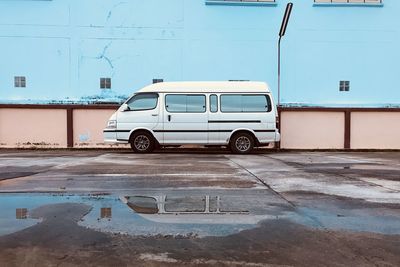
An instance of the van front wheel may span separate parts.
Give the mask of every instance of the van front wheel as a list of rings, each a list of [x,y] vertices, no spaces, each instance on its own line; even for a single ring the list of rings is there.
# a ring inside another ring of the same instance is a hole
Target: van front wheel
[[[134,134],[130,142],[131,148],[137,153],[149,153],[153,151],[154,149],[155,143],[153,137],[149,134],[145,132],[141,132]]]
[[[254,139],[251,134],[245,133],[238,133],[233,136],[230,143],[230,147],[232,152],[234,153],[241,154],[245,154],[249,153],[253,150],[254,146]]]

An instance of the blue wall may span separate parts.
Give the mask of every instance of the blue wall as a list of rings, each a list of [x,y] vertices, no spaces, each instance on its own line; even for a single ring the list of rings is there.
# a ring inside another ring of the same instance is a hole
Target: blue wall
[[[239,79],[267,81],[276,95],[277,85],[277,35],[287,0],[277,0],[277,5],[261,6],[206,5],[204,0],[54,0],[50,1],[30,0],[0,0],[0,103],[29,103],[119,101],[138,89],[152,82],[152,78],[162,78],[166,81],[197,80],[220,80]],[[293,0],[294,6],[291,22],[282,44],[282,103],[289,105],[355,106],[400,106],[400,89],[397,82],[399,75],[400,49],[400,0],[384,0],[384,6],[379,7],[335,6],[313,6],[313,0]],[[99,89],[99,77],[112,77],[112,90]],[[14,76],[27,76],[27,88],[14,88]],[[351,92],[339,92],[339,80],[351,80]]]

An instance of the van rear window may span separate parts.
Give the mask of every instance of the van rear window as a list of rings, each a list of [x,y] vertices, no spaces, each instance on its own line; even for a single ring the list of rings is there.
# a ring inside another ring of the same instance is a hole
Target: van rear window
[[[237,112],[239,113],[244,112],[270,112],[272,109],[271,100],[268,95],[242,94],[222,94],[220,104],[221,108],[221,112]]]

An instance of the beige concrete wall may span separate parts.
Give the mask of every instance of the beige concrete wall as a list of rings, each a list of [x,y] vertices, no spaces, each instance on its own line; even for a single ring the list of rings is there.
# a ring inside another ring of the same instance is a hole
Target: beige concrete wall
[[[67,117],[65,109],[0,108],[0,147],[9,147],[16,148],[20,147],[61,148],[67,147]],[[281,132],[282,136],[281,147],[285,149],[344,149],[344,111],[283,111],[281,118]],[[351,149],[400,149],[400,112],[387,112],[353,111],[351,115]],[[103,143],[103,137],[102,133],[107,121],[115,110],[109,109],[73,109],[74,146],[78,148],[101,147],[113,147]]]
[[[351,149],[400,149],[400,112],[351,112]]]
[[[0,109],[0,147],[67,147],[66,111],[58,109],[7,109]]]
[[[344,112],[307,112],[287,111],[281,113],[281,133],[282,135],[281,148],[288,149],[344,149]]]
[[[115,110],[91,110],[75,109],[73,112],[74,146],[77,147],[99,147],[110,146],[104,144],[103,139],[103,130],[106,126],[108,120]]]

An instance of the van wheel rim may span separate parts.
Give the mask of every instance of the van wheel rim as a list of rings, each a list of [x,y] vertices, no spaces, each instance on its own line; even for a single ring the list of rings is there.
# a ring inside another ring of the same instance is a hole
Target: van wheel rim
[[[249,150],[251,143],[250,139],[244,136],[242,136],[237,139],[235,144],[237,149],[242,152]]]
[[[148,149],[150,145],[150,140],[147,136],[143,135],[140,135],[135,138],[134,143],[135,148],[141,151],[144,151]]]

